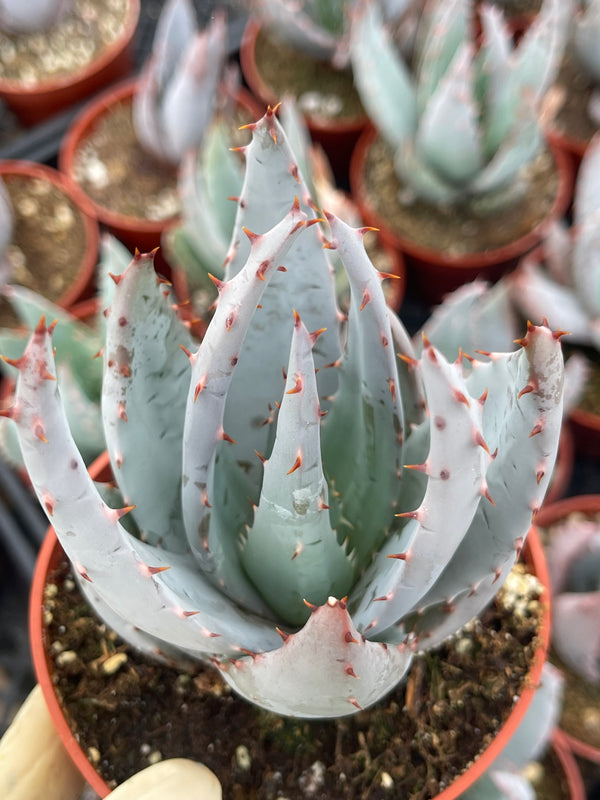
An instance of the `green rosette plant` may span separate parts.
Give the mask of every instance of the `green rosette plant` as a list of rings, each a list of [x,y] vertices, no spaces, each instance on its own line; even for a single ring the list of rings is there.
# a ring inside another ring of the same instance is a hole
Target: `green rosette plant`
[[[278,713],[308,717],[343,716],[376,702],[403,678],[415,653],[433,648],[478,614],[496,594],[515,563],[547,487],[556,453],[562,414],[563,371],[559,333],[530,324],[517,352],[495,354],[484,363],[449,362],[427,341],[418,358],[399,319],[386,307],[380,279],[363,248],[363,232],[327,213],[327,240],[283,130],[271,110],[253,126],[236,221],[214,315],[199,346],[178,318],[165,284],[157,282],[150,255],[137,255],[119,279],[107,318],[102,399],[104,429],[114,477],[123,496],[118,508],[110,508],[98,493],[72,440],[55,378],[50,327],[42,319],[20,359],[17,396],[12,410],[30,479],[92,605],[109,624],[138,647],[168,657],[211,662],[236,691],[253,703]],[[347,273],[352,295],[347,316],[339,313],[328,249],[336,252]]]

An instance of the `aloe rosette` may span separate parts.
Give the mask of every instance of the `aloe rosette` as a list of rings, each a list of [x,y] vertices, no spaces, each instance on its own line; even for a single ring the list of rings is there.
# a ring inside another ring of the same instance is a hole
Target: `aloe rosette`
[[[350,54],[356,85],[364,106],[381,135],[393,152],[393,165],[408,197],[416,197],[437,205],[469,203],[482,210],[498,208],[515,200],[527,184],[527,170],[544,148],[540,119],[542,102],[559,69],[566,40],[570,2],[547,0],[517,46],[499,8],[485,4],[479,4],[480,39],[474,23],[475,7],[473,0],[428,0],[419,24],[412,64],[404,60],[376,3],[360,3],[351,29]]]
[[[547,486],[555,457],[561,421],[563,379],[560,334],[530,324],[518,350],[470,363],[468,374],[426,342],[418,359],[400,321],[385,305],[380,276],[365,255],[363,234],[329,213],[326,243],[282,127],[271,110],[253,126],[235,228],[213,318],[199,346],[176,316],[167,287],[156,278],[149,255],[137,255],[118,281],[107,320],[102,407],[105,433],[114,475],[123,496],[118,509],[105,505],[73,444],[54,379],[51,330],[42,319],[18,365],[20,376],[13,410],[30,479],[91,602],[112,626],[142,649],[164,656],[211,661],[232,687],[252,702],[279,713],[309,717],[342,716],[368,706],[394,688],[409,667],[413,653],[432,648],[478,614],[496,593],[513,566]],[[352,294],[347,318],[338,312],[328,251],[335,250],[347,272]]]

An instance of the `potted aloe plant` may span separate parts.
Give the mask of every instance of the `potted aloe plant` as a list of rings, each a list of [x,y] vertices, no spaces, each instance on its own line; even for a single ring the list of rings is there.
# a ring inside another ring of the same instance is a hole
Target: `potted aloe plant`
[[[548,138],[568,153],[578,167],[590,141],[600,126],[600,2],[596,0],[578,0],[575,5],[574,17],[569,28],[569,34],[563,64],[556,81],[550,106],[551,117],[547,127]]]
[[[437,302],[443,294],[479,275],[492,281],[516,265],[518,258],[537,243],[549,219],[562,215],[570,201],[571,185],[566,156],[545,147],[540,121],[541,105],[559,67],[566,35],[569,3],[547,0],[518,44],[514,45],[510,29],[498,8],[483,5],[479,8],[480,34],[473,23],[474,3],[470,0],[430,0],[420,21],[413,58],[410,67],[400,55],[375,3],[363,2],[352,27],[350,50],[356,83],[374,126],[361,137],[353,156],[350,179],[353,195],[366,222],[381,228],[383,236],[406,255],[410,280],[427,300]]]
[[[386,699],[377,719],[419,725],[419,707],[437,698],[426,678],[428,661],[451,634],[462,631],[452,652],[464,667],[489,663],[491,679],[460,684],[461,704],[474,691],[508,699],[491,732],[471,731],[473,754],[451,747],[453,726],[446,742],[461,762],[433,792],[455,798],[499,753],[534,693],[541,670],[545,596],[537,578],[515,565],[550,479],[561,429],[563,380],[560,333],[530,324],[518,350],[469,367],[469,375],[427,343],[418,358],[400,321],[385,305],[380,277],[363,250],[363,233],[329,214],[325,252],[316,215],[281,126],[271,110],[252,129],[235,228],[213,318],[199,346],[178,319],[165,284],[156,278],[151,257],[138,255],[118,280],[107,319],[101,406],[111,471],[121,495],[106,505],[72,441],[56,385],[50,327],[41,319],[21,359],[15,405],[4,413],[15,421],[31,482],[75,571],[58,592],[65,599],[78,587],[105,621],[138,649],[187,666],[177,677],[161,678],[127,709],[125,727],[138,736],[126,756],[167,757],[167,741],[157,755],[151,744],[161,713],[144,723],[137,714],[172,690],[192,703],[190,692],[200,688],[208,723],[194,726],[194,738],[209,736],[201,758],[209,767],[225,757],[220,779],[256,784],[285,780],[257,767],[257,749],[264,740],[301,754],[301,783],[322,786],[331,774],[321,760],[320,736],[342,742],[346,724],[361,738],[366,710],[406,678],[411,693],[407,715],[398,713],[398,699]],[[41,565],[63,560],[53,532],[44,547],[30,609],[38,674],[51,709],[60,707],[47,671],[63,664],[67,684],[79,673],[80,656],[63,637],[83,631],[87,624],[58,623],[58,594],[48,584]],[[101,650],[93,658],[102,680],[126,679],[129,699],[150,666],[132,666],[134,657],[103,627]],[[104,795],[113,776],[104,744],[74,738],[61,711],[58,724],[70,752],[81,760],[88,780]],[[477,619],[507,581],[502,602],[485,611],[527,630],[489,639],[491,661],[478,649],[486,628]],[[337,253],[348,275],[352,295],[347,321],[339,313],[327,249]],[[387,765],[362,776],[376,785],[402,782],[402,771]],[[430,770],[429,737],[395,736],[396,747],[419,748]],[[346,718],[317,729],[317,739],[306,738],[309,718]],[[110,742],[122,739],[113,700],[108,700]],[[99,732],[103,700],[94,703],[93,730]],[[471,717],[459,702],[453,724]],[[524,681],[505,683],[520,664]],[[49,653],[36,635],[45,624]],[[235,737],[215,723],[235,723]],[[527,539],[532,558],[537,551],[535,534]],[[384,754],[393,733],[378,738]],[[493,722],[487,708],[476,724]],[[191,719],[182,706],[177,722]],[[453,780],[475,758],[465,777]]]
[[[132,44],[140,13],[140,0],[120,0],[111,3],[100,0],[85,3],[80,0],[39,0],[34,3],[23,3],[16,0],[1,0],[0,5],[0,96],[24,125],[34,125],[84,99],[110,83],[127,76],[133,68]]]
[[[553,598],[552,643],[552,659],[565,673],[565,701],[561,722],[573,751],[579,756],[600,765],[600,685],[598,623],[600,612],[600,495],[583,495],[570,497],[547,506],[540,513],[539,524],[547,557]]]
[[[159,245],[161,233],[178,216],[177,176],[178,166],[186,151],[200,143],[207,126],[221,104],[235,105],[234,76],[225,67],[227,27],[224,13],[217,13],[204,30],[199,29],[195,10],[190,0],[169,0],[162,9],[150,53],[139,77],[111,89],[95,98],[75,118],[62,141],[59,157],[59,168],[74,180],[93,205],[99,220],[130,249],[150,250]]]
[[[510,277],[511,295],[516,306],[527,316],[544,315],[551,323],[569,331],[574,350],[585,366],[586,377],[580,399],[570,412],[569,417],[578,450],[584,455],[596,457],[600,454],[600,403],[598,397],[600,362],[600,293],[598,289],[600,270],[600,135],[596,135],[591,142],[581,163],[576,185],[571,229],[564,223],[552,226],[539,249],[527,257]]]

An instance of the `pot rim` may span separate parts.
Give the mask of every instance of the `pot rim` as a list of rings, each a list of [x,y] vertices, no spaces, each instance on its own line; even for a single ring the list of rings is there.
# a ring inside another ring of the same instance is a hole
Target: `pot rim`
[[[597,494],[574,495],[543,506],[536,517],[536,526],[541,527],[546,527],[574,512],[579,511],[585,513],[600,513],[600,493]],[[600,748],[590,744],[563,730],[565,737],[572,751],[577,755],[600,765]]]
[[[16,176],[47,181],[51,183],[66,195],[74,204],[79,212],[84,226],[86,245],[85,252],[75,278],[55,303],[64,308],[70,310],[74,304],[83,299],[93,282],[97,263],[100,240],[100,234],[98,220],[93,208],[90,203],[85,197],[81,197],[79,192],[70,178],[52,167],[24,159],[6,159],[0,161],[0,177]]]
[[[550,606],[549,579],[543,550],[536,527],[532,525],[529,530],[525,546],[526,561],[543,586],[541,601],[545,612],[541,620],[538,649],[534,655],[530,672],[519,696],[506,720],[491,743],[453,783],[436,796],[436,800],[455,800],[484,773],[504,748],[518,726],[533,697],[540,680],[550,640]],[[50,674],[45,646],[42,616],[42,604],[47,572],[53,560],[58,558],[62,553],[56,534],[50,525],[41,547],[31,588],[29,608],[29,630],[34,669],[58,733],[71,757],[94,790],[102,797],[106,797],[110,789],[88,760],[68,725],[55,693]],[[90,466],[89,471],[92,476],[97,476],[109,467],[109,458],[106,450]]]
[[[561,765],[565,775],[569,789],[570,800],[585,800],[586,796],[586,791],[580,769],[575,759],[576,751],[572,748],[569,736],[559,729],[555,729],[553,733],[551,742],[553,750]]]
[[[365,164],[368,151],[379,134],[372,122],[361,135],[353,152],[350,164],[350,184],[352,194],[365,220],[381,229],[392,245],[405,253],[422,261],[446,268],[470,270],[479,267],[492,267],[521,256],[535,247],[539,242],[544,229],[552,219],[556,219],[565,213],[571,200],[573,181],[573,171],[569,158],[566,153],[547,139],[547,147],[554,159],[558,172],[558,189],[550,213],[528,232],[509,243],[483,251],[448,256],[444,251],[421,245],[396,233],[382,216],[370,204],[365,181]]]
[[[73,73],[39,82],[33,85],[28,85],[13,79],[0,79],[0,94],[10,102],[11,97],[29,97],[31,102],[35,101],[37,95],[44,95],[54,93],[77,84],[85,82],[107,67],[110,63],[117,59],[128,46],[136,31],[141,9],[141,0],[128,0],[127,7],[127,14],[122,34],[108,46],[100,51],[97,56],[82,69]]]
[[[261,22],[251,17],[246,24],[242,36],[239,55],[242,72],[247,83],[251,90],[265,106],[275,107],[281,98],[277,96],[264,80],[259,71],[255,58],[255,46],[258,35],[263,26]],[[334,118],[333,119],[304,113],[308,126],[311,133],[341,133],[358,135],[367,126],[368,118],[366,114],[358,116]]]

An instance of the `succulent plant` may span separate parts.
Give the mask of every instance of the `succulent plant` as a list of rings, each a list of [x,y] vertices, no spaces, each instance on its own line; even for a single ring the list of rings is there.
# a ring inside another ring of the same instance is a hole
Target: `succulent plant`
[[[61,19],[73,4],[73,0],[32,0],[26,4],[15,0],[0,0],[0,30],[7,32],[19,34],[27,34],[46,30]]]
[[[546,553],[553,599],[552,644],[558,655],[566,665],[590,683],[600,685],[600,632],[597,625],[600,614],[600,515],[590,516],[579,513],[572,513],[547,528]]]
[[[539,117],[542,101],[560,66],[568,26],[569,2],[547,0],[517,46],[499,8],[480,5],[481,42],[476,40],[472,0],[430,0],[422,15],[416,39],[413,69],[409,68],[397,51],[376,4],[363,1],[352,24],[350,51],[354,77],[362,102],[382,137],[393,150],[395,169],[408,194],[436,204],[478,203],[487,209],[511,201],[523,188],[526,169],[544,147]]]
[[[380,277],[364,253],[362,229],[354,229],[330,214],[325,251],[320,227],[284,132],[271,110],[252,129],[237,217],[215,313],[199,347],[179,321],[164,283],[157,282],[150,256],[137,255],[119,280],[107,319],[102,400],[104,428],[114,476],[122,493],[121,507],[109,508],[98,494],[71,439],[55,380],[50,327],[42,319],[18,363],[19,377],[15,405],[5,413],[15,420],[30,480],[92,604],[119,633],[151,653],[211,661],[235,690],[252,702],[283,714],[324,717],[349,714],[374,702],[400,681],[415,652],[434,647],[479,613],[497,592],[512,568],[548,484],[560,432],[563,377],[560,334],[531,324],[518,351],[469,364],[469,376],[427,344],[417,360],[400,320],[385,306]],[[347,321],[338,311],[327,249],[335,249],[348,274],[352,295]]]
[[[83,321],[70,312],[57,306],[29,289],[16,285],[5,285],[3,292],[24,327],[0,329],[0,351],[13,362],[22,356],[30,335],[42,314],[57,322],[54,338],[56,349],[55,359],[65,408],[74,439],[85,461],[89,463],[105,449],[101,418],[100,401],[102,378],[102,360],[97,357],[103,347],[105,327],[104,309],[110,305],[114,289],[114,282],[107,278],[109,272],[118,275],[129,265],[130,253],[115,239],[106,233],[101,242],[101,255],[98,269],[99,285],[97,312],[92,319]],[[4,459],[14,467],[23,465],[14,422],[8,418],[0,418],[0,451]],[[0,366],[8,378],[16,378],[16,370],[6,361],[0,361]]]
[[[564,681],[562,674],[549,663],[545,663],[540,684],[520,723],[506,746],[481,778],[476,781],[469,790],[461,795],[461,800],[535,800],[537,793],[528,776],[528,767],[544,755],[550,743],[552,734],[559,721],[562,705]]]
[[[580,166],[575,191],[572,228],[568,229],[565,223],[554,223],[543,240],[543,258],[537,253],[525,258],[517,270],[510,277],[512,298],[521,311],[532,319],[543,315],[553,324],[568,330],[574,343],[600,349],[600,133],[592,139]]]
[[[161,12],[153,41],[152,50],[143,67],[133,100],[132,108],[134,128],[140,144],[158,159],[177,165],[187,151],[200,143],[206,128],[218,106],[218,89],[228,80],[225,68],[227,28],[224,12],[216,12],[212,21],[202,32],[198,28],[195,11],[190,0],[168,0]]]
[[[600,0],[584,0],[579,5],[573,21],[573,31],[571,37],[571,41],[578,63],[594,84],[600,85]]]

